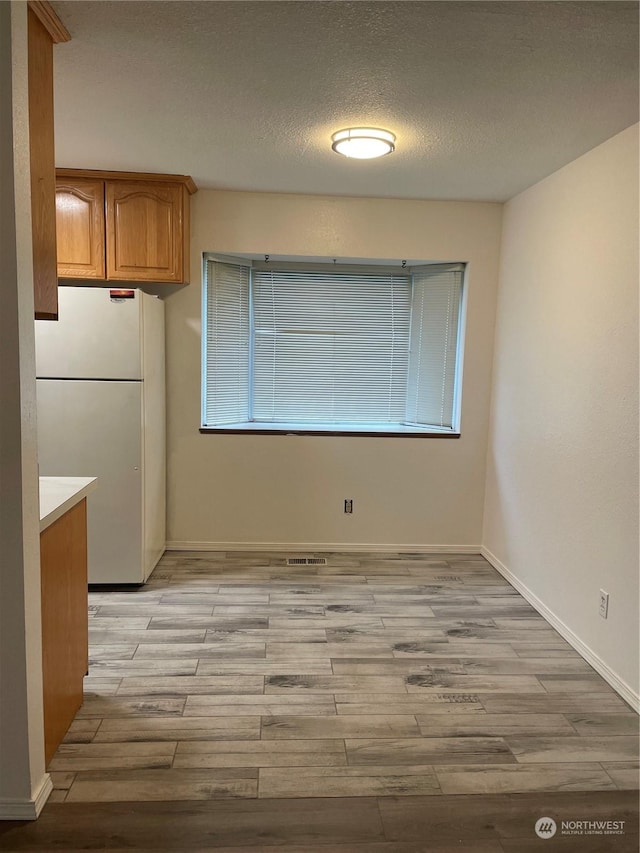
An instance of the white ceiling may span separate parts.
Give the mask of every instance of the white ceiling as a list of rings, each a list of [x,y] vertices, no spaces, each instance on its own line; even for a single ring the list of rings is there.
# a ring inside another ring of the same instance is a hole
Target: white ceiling
[[[191,174],[199,187],[245,190],[411,198],[506,200],[638,120],[638,3],[616,2],[349,2],[343,0],[158,2],[59,1],[53,3],[72,35],[72,41],[55,48],[56,163],[61,166]],[[348,125],[387,127],[397,134],[397,152],[376,161],[350,161],[330,151],[330,133]]]

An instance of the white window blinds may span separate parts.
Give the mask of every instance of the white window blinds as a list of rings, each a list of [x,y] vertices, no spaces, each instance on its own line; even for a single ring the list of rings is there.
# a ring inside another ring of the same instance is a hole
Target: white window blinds
[[[203,423],[207,425],[221,425],[246,421],[249,401],[249,267],[207,260],[206,265],[206,329],[203,334],[204,346],[204,380]]]
[[[276,269],[252,271],[253,322],[254,326],[252,419],[261,422],[289,422],[331,424],[385,424],[402,422],[405,414],[411,304],[411,281],[409,276],[339,272],[286,271]]]
[[[453,423],[462,273],[462,268],[424,268],[413,269],[413,305],[411,327],[411,351],[409,367],[407,405],[407,422],[452,428]]]
[[[457,381],[463,265],[427,265],[408,269],[354,266],[266,265],[225,258],[205,262],[203,357],[203,425],[215,427],[294,428],[393,431],[394,425],[404,431],[454,431],[457,427]]]

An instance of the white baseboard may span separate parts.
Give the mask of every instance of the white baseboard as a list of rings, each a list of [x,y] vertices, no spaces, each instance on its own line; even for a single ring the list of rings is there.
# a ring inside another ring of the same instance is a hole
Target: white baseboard
[[[486,547],[482,545],[481,553],[502,576],[534,607],[541,616],[555,628],[558,632],[610,685],[636,712],[640,713],[640,696],[622,679],[552,611],[524,584]]]
[[[344,552],[391,553],[395,552],[404,553],[445,553],[480,554],[480,545],[442,545],[424,544],[338,543],[245,542],[231,542],[171,541],[166,544],[167,551],[236,551],[259,552],[265,551],[293,553],[300,552]]]
[[[53,784],[49,774],[45,774],[33,799],[0,799],[0,820],[14,820],[19,821],[36,820],[40,814],[53,788]]]

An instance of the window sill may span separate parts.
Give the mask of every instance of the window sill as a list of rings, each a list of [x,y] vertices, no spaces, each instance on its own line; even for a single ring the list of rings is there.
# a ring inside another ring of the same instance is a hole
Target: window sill
[[[342,426],[333,427],[329,426],[318,427],[311,425],[305,427],[280,424],[272,426],[262,423],[254,423],[250,422],[217,426],[202,426],[199,431],[203,434],[240,434],[285,435],[334,436],[416,438],[435,438],[456,439],[460,438],[460,433],[452,430],[432,428],[400,427],[382,428],[362,426],[350,428]]]

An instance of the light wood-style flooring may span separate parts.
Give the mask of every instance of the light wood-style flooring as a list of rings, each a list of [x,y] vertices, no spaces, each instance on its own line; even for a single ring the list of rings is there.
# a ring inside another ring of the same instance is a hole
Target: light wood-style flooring
[[[90,674],[85,680],[85,703],[50,765],[55,791],[40,820],[30,829],[0,835],[0,849],[36,849],[37,832],[52,832],[51,849],[65,849],[55,829],[93,815],[93,828],[109,815],[154,814],[154,832],[172,816],[177,825],[188,815],[196,849],[285,850],[379,853],[462,849],[484,853],[535,849],[595,851],[637,849],[638,717],[607,684],[483,558],[473,555],[323,553],[327,565],[286,566],[286,553],[166,553],[145,588],[123,591],[95,591],[90,594]],[[625,836],[539,839],[532,829],[543,808],[573,819],[626,819]],[[134,843],[123,828],[125,842],[85,849],[183,849],[169,831]],[[199,833],[203,818],[219,821]]]

